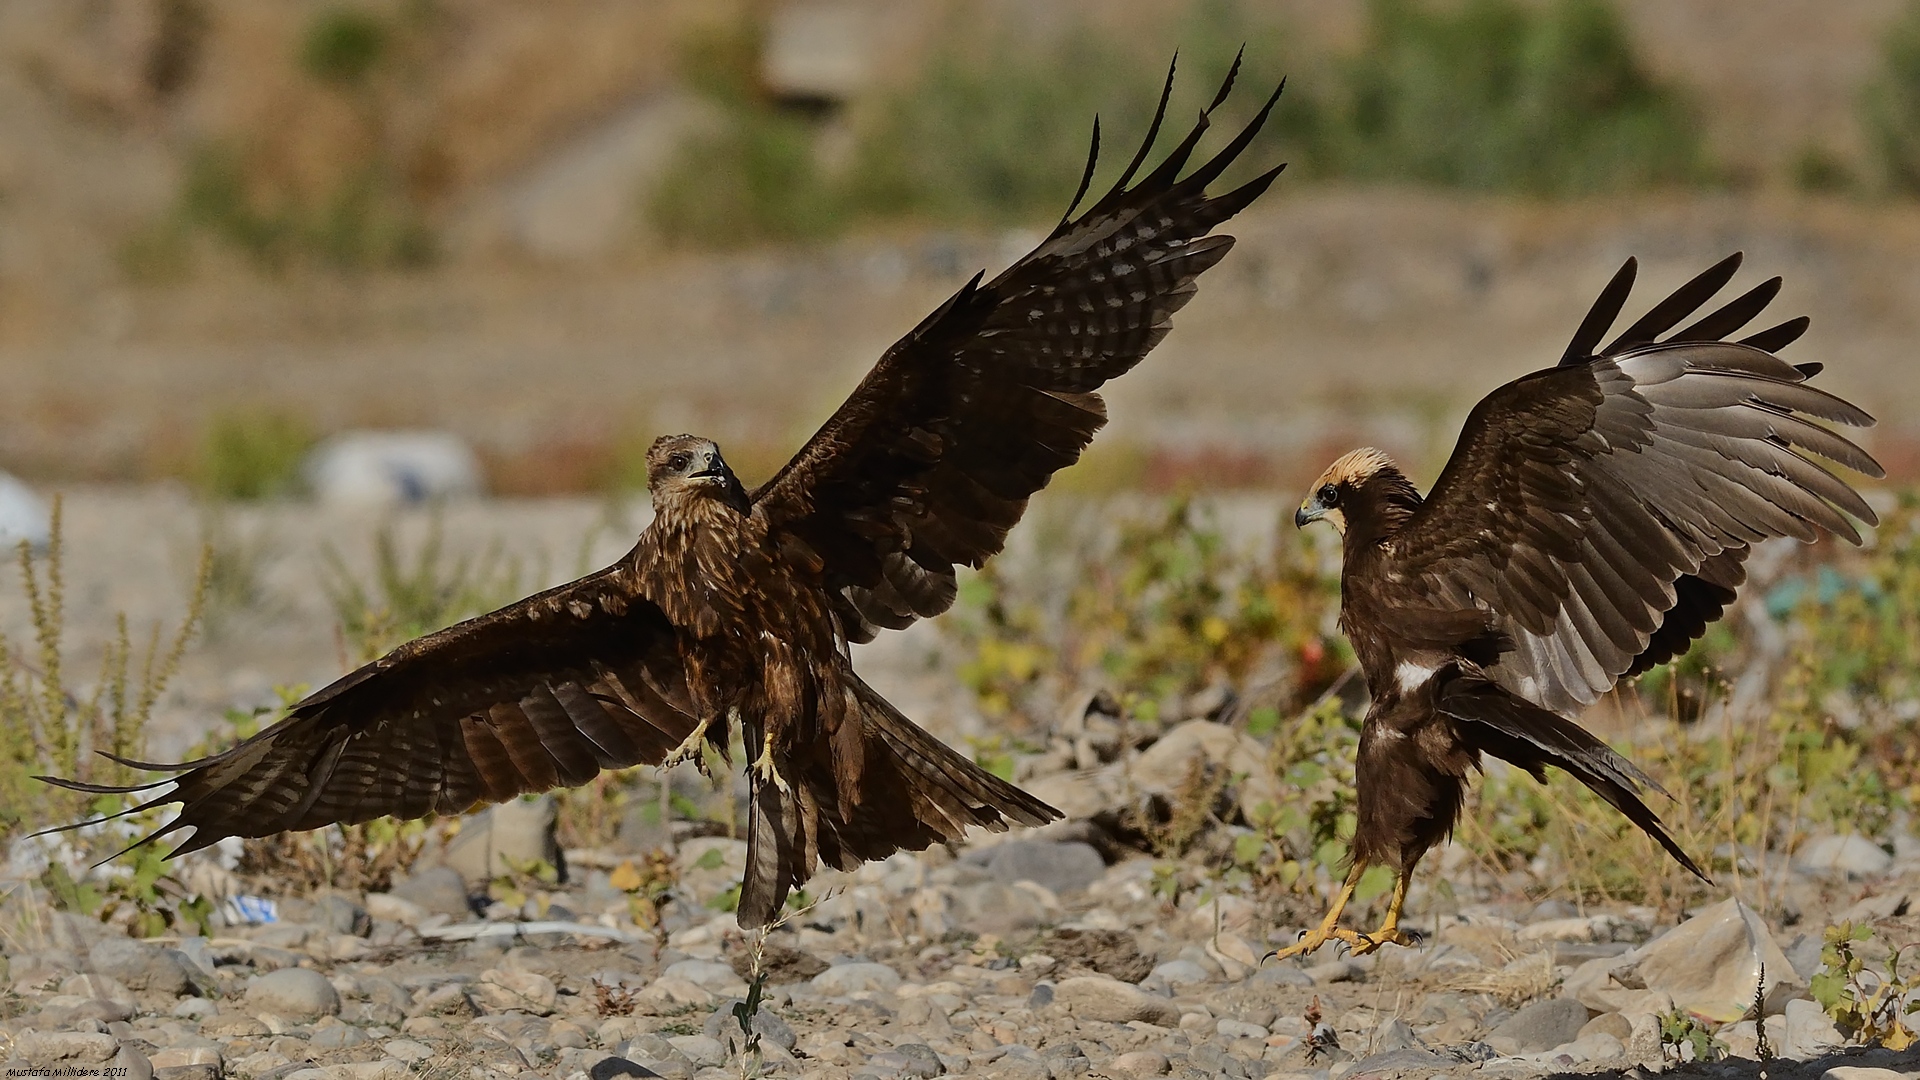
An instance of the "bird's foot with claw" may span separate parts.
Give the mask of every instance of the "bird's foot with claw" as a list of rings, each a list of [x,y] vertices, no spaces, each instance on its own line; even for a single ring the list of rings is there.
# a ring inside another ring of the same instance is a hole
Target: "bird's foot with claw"
[[[757,758],[750,764],[750,771],[765,782],[772,784],[783,793],[791,793],[791,787],[780,773],[773,759],[771,742],[767,746]]]
[[[683,742],[666,756],[656,767],[663,771],[681,763],[691,761],[705,774],[706,768],[703,750],[711,722],[701,722]]]
[[[1310,954],[1331,940],[1337,940],[1346,944],[1357,954],[1379,946],[1371,944],[1371,939],[1359,932],[1339,927],[1322,926],[1312,931],[1304,932],[1300,939],[1293,945],[1269,954],[1265,959],[1282,959]],[[1362,950],[1363,944],[1369,948]]]
[[[1353,944],[1352,953],[1356,956],[1366,955],[1375,951],[1387,944],[1392,944],[1409,947],[1419,944],[1423,936],[1416,932],[1411,932],[1392,926],[1384,926],[1370,934],[1358,935],[1363,941],[1359,944]]]

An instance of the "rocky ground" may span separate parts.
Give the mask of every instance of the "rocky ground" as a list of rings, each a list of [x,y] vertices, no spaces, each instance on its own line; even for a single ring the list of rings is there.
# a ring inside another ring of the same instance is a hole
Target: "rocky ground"
[[[1733,899],[1697,912],[1680,926],[1651,926],[1651,912],[1487,901],[1416,921],[1429,931],[1423,945],[1353,959],[1328,950],[1305,961],[1261,961],[1261,953],[1291,935],[1241,895],[1192,893],[1170,905],[1154,892],[1154,861],[1140,856],[1109,865],[1086,843],[1021,838],[962,851],[903,856],[819,882],[822,900],[761,940],[704,904],[737,877],[744,844],[715,836],[682,842],[660,937],[640,933],[625,917],[629,897],[613,885],[617,854],[575,851],[574,885],[477,918],[455,870],[421,870],[388,893],[281,899],[275,923],[219,929],[214,936],[134,941],[93,920],[43,912],[26,922],[16,894],[6,959],[11,987],[0,1037],[10,1067],[128,1068],[127,1076],[287,1078],[734,1076],[747,1064],[737,1009],[758,963],[766,985],[753,1021],[762,1069],[786,1076],[1256,1077],[1471,1076],[1509,1078],[1674,1068],[1675,1075],[1867,1078],[1920,1075],[1920,1056],[1850,1047],[1804,990],[1818,963],[1819,918],[1776,932]],[[1920,851],[1911,849],[1869,881],[1805,876],[1811,891],[1857,901],[1885,940],[1915,940],[1920,917],[1900,913],[1920,886]],[[1728,1020],[1753,999],[1757,962],[1766,962],[1768,1064],[1751,1020],[1719,1029],[1727,1061],[1677,1064],[1689,1052],[1662,1045],[1658,1016],[1675,1007]]]
[[[1889,851],[1857,837],[1823,837],[1723,883],[1692,911],[1536,901],[1552,884],[1524,871],[1490,877],[1444,849],[1424,866],[1408,911],[1424,942],[1355,959],[1330,948],[1304,961],[1261,961],[1292,938],[1319,899],[1266,895],[1197,863],[1156,861],[1100,824],[1122,800],[1177,788],[1197,756],[1242,777],[1239,799],[1271,797],[1257,744],[1195,704],[1192,717],[1128,748],[1091,723],[1022,765],[1021,782],[1069,814],[1056,826],[893,859],[811,884],[812,905],[764,938],[740,932],[723,908],[742,868],[745,844],[685,821],[664,829],[639,797],[592,848],[556,849],[551,803],[523,802],[466,824],[449,844],[432,846],[388,891],[304,891],[235,870],[231,852],[190,860],[175,877],[228,902],[210,935],[132,939],[119,926],[52,910],[37,884],[48,848],[19,845],[0,879],[0,1056],[10,1068],[164,1078],[499,1077],[731,1077],[758,1066],[777,1076],[1263,1077],[1478,1076],[1508,1080],[1569,1073],[1872,1080],[1920,1074],[1920,1056],[1851,1045],[1807,996],[1828,924],[1854,918],[1875,928],[1861,953],[1875,969],[1891,948],[1920,941],[1920,840],[1902,836]],[[327,539],[353,559],[366,535],[284,507],[232,523],[246,536],[274,535],[259,572],[266,595],[192,658],[168,716],[179,723],[296,678],[325,677],[331,655],[309,549]],[[178,551],[198,533],[191,505],[173,495],[94,493],[71,504],[73,639],[97,640],[115,608],[163,614],[178,596],[129,593],[130,582],[178,581]],[[619,545],[590,503],[449,508],[449,551],[490,541],[562,551]],[[863,670],[916,716],[965,713],[953,682],[913,647],[864,655]],[[567,864],[563,883],[523,882],[516,904],[486,897],[505,855]],[[1695,1062],[1684,1031],[1661,1036],[1660,1018],[1676,1011],[1702,1018],[1728,1058]],[[764,978],[748,1053],[736,1010],[758,971]],[[243,921],[252,894],[273,899],[272,922]],[[1766,1045],[1747,1011],[1760,990]],[[690,773],[673,781],[691,795],[705,787]],[[162,726],[178,742],[199,732]]]

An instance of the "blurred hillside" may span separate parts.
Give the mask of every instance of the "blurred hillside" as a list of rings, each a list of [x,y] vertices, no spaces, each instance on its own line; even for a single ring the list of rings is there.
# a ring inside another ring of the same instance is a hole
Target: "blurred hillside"
[[[1293,78],[1265,155],[1296,166],[1237,231],[1244,245],[1205,287],[1158,362],[1118,389],[1130,457],[1104,466],[1125,481],[1176,475],[1238,483],[1272,480],[1272,464],[1357,436],[1432,458],[1473,396],[1555,353],[1600,282],[1629,253],[1663,286],[1742,245],[1757,276],[1786,275],[1782,306],[1817,319],[1803,350],[1833,363],[1829,380],[1888,419],[1879,447],[1902,460],[1920,395],[1903,355],[1920,302],[1920,221],[1902,191],[1901,134],[1920,112],[1899,84],[1901,1],[1569,0],[1153,2],[1146,0],[560,0],[536,6],[493,0],[13,0],[0,11],[0,466],[47,479],[130,479],[190,473],[210,425],[282,417],[311,434],[353,425],[427,424],[468,434],[505,490],[562,490],[612,483],[646,432],[696,426],[768,460],[819,417],[882,348],[975,269],[1014,258],[1071,193],[1092,113],[1104,119],[1110,169],[1143,130],[1168,53],[1183,50],[1174,121],[1198,108],[1243,39],[1249,63],[1234,120],[1283,72]],[[821,376],[795,395],[793,371]]]

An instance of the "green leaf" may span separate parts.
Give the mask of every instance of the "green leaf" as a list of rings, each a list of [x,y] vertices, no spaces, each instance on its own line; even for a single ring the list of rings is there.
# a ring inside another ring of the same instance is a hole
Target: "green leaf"
[[[1395,876],[1390,868],[1380,865],[1374,865],[1367,868],[1356,885],[1353,897],[1354,901],[1363,904],[1388,892],[1394,884]]]
[[[704,870],[712,870],[721,868],[724,861],[721,851],[717,847],[708,849],[696,862],[694,868]]]
[[[1277,728],[1280,718],[1278,710],[1270,706],[1263,706],[1250,711],[1247,720],[1247,733],[1253,737],[1262,738],[1270,734]]]

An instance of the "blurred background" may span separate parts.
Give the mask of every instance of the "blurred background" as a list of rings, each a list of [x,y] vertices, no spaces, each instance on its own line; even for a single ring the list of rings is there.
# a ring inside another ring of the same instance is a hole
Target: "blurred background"
[[[1339,629],[1336,539],[1288,524],[1302,488],[1337,453],[1372,442],[1430,481],[1471,405],[1494,387],[1555,360],[1596,294],[1629,255],[1642,264],[1629,318],[1734,249],[1748,254],[1737,288],[1785,276],[1767,324],[1807,313],[1813,330],[1787,353],[1882,419],[1864,439],[1893,477],[1868,492],[1886,520],[1864,549],[1779,543],[1756,553],[1742,603],[1684,660],[1629,685],[1585,718],[1682,797],[1676,832],[1731,877],[1766,869],[1755,904],[1790,922],[1828,903],[1779,884],[1787,853],[1851,837],[1913,872],[1920,787],[1920,499],[1920,367],[1920,3],[1900,0],[580,0],[5,0],[0,3],[0,542],[39,545],[0,589],[0,837],[81,812],[27,777],[44,772],[125,780],[89,747],[172,761],[254,731],[311,688],[403,641],[616,559],[645,520],[643,451],[657,433],[714,436],[749,485],[771,474],[893,342],[979,269],[996,272],[1038,242],[1074,193],[1096,112],[1107,147],[1095,188],[1112,181],[1145,131],[1170,57],[1180,55],[1169,129],[1182,134],[1245,42],[1246,65],[1219,127],[1235,130],[1285,75],[1287,94],[1240,172],[1291,163],[1273,190],[1229,227],[1240,240],[1150,359],[1108,389],[1113,419],[1083,462],[1060,477],[951,614],[860,649],[861,673],[908,714],[1003,774],[1122,823],[1126,844],[1256,890],[1305,920],[1340,874],[1361,693]],[[1594,798],[1495,769],[1448,859],[1461,894],[1687,903],[1706,895]],[[668,834],[652,780],[626,775],[559,798],[566,846],[644,852]],[[1251,740],[1203,773],[1174,768],[1149,812],[1073,786],[1224,723]],[[739,803],[721,786],[674,810],[676,829],[733,830]],[[1283,784],[1265,813],[1258,798],[1202,829],[1226,776]],[[266,881],[285,876],[285,855],[249,849]]]
[[[535,9],[502,0],[11,0],[0,16],[0,467],[36,484],[181,478],[223,497],[291,491],[310,447],[343,429],[438,429],[465,442],[485,490],[507,494],[598,492],[636,483],[639,454],[655,433],[692,429],[721,439],[750,481],[771,471],[891,341],[978,268],[999,269],[1050,227],[1078,180],[1092,116],[1102,116],[1110,178],[1143,132],[1168,59],[1180,49],[1176,124],[1205,102],[1243,41],[1248,64],[1227,122],[1242,120],[1283,74],[1290,86],[1253,161],[1292,164],[1275,191],[1233,225],[1241,241],[1155,359],[1114,389],[1116,420],[1075,482],[1090,488],[1292,486],[1356,440],[1380,444],[1431,476],[1465,411],[1486,389],[1553,359],[1601,284],[1628,254],[1643,260],[1641,304],[1735,248],[1749,252],[1747,281],[1784,274],[1779,314],[1815,317],[1796,357],[1829,362],[1825,381],[1883,418],[1872,445],[1900,476],[1920,467],[1920,385],[1908,356],[1920,299],[1920,15],[1901,1],[1704,0],[1268,0],[558,0]]]

